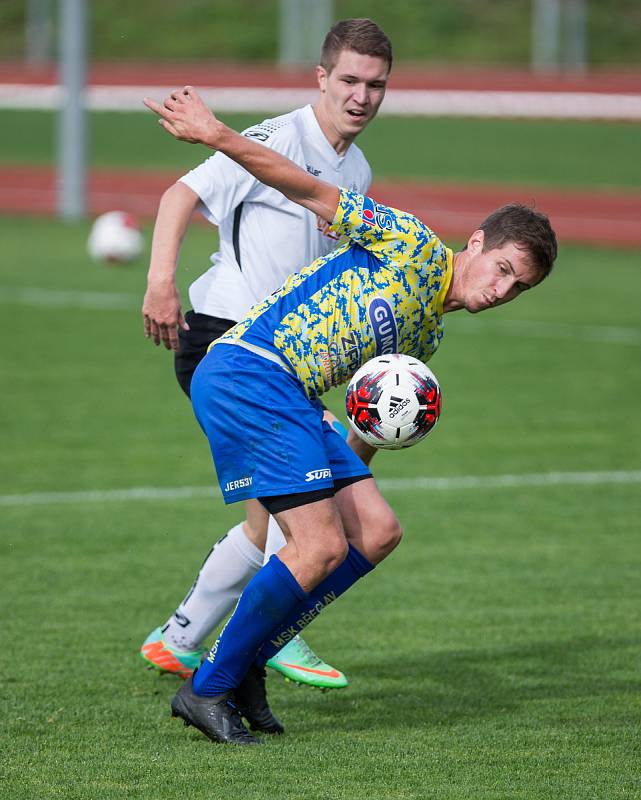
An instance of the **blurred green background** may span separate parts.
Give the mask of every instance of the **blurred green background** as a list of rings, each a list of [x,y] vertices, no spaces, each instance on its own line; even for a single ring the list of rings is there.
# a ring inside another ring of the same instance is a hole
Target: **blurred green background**
[[[92,57],[97,60],[188,59],[206,59],[256,62],[275,61],[278,49],[278,0],[164,0],[138,0],[134,3],[123,0],[91,3]],[[379,23],[391,38],[397,62],[415,62],[527,66],[530,62],[532,0],[404,0],[393,4],[386,0],[334,0],[334,19],[367,16]],[[637,0],[587,0],[587,55],[589,65],[639,65],[641,61],[641,3]],[[3,0],[0,4],[0,58],[19,58],[24,50],[24,29],[26,2],[22,0]]]

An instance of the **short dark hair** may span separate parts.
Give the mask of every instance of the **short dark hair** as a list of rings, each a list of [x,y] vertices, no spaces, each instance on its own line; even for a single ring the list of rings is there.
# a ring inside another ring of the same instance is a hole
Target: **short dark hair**
[[[387,63],[390,71],[392,66],[392,47],[389,39],[381,28],[369,18],[354,18],[340,21],[334,24],[327,34],[322,46],[320,56],[320,64],[330,73],[335,66],[342,50],[350,50],[359,54],[383,58]]]
[[[483,252],[511,243],[528,253],[530,262],[540,275],[542,279],[550,273],[558,252],[556,235],[546,215],[530,207],[517,203],[511,203],[492,212],[478,227],[484,232]]]

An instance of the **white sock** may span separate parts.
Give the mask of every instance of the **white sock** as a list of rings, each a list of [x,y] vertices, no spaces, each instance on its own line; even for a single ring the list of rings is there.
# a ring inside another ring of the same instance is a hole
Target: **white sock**
[[[286,540],[280,527],[273,516],[270,515],[269,519],[268,528],[264,558],[264,563],[266,563],[272,555],[276,553],[285,546]]]
[[[194,651],[201,647],[203,642],[228,615],[236,603],[243,589],[263,564],[263,552],[250,541],[245,534],[241,523],[234,527],[214,545],[203,564],[195,581],[186,597],[175,612],[162,628],[164,640],[171,646],[184,651]]]

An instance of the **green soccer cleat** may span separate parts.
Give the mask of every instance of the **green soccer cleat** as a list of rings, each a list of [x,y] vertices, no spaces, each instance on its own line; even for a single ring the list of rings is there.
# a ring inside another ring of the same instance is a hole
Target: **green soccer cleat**
[[[153,668],[163,673],[175,674],[184,679],[189,678],[200,663],[202,656],[207,650],[203,649],[187,652],[180,651],[169,646],[163,639],[160,626],[151,632],[141,647],[140,652],[141,657],[148,663],[149,668]]]
[[[348,681],[344,673],[325,663],[317,656],[300,636],[296,636],[267,662],[266,666],[282,674],[285,678],[297,683],[324,689],[333,689],[344,688],[348,686]]]

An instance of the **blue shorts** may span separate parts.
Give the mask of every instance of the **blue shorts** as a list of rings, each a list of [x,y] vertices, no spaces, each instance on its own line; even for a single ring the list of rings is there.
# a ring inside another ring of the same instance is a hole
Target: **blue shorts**
[[[220,486],[226,503],[255,498],[281,496],[333,488],[335,480],[371,475],[369,470],[338,433],[323,420],[323,408],[319,401],[310,401],[301,382],[279,365],[236,345],[220,344],[213,347],[197,367],[191,383],[191,398],[195,414],[209,441]]]

